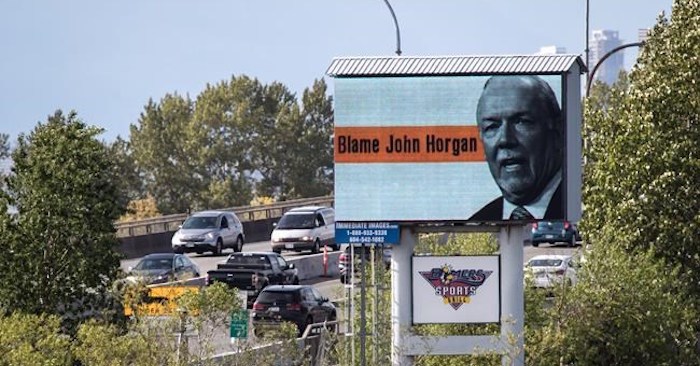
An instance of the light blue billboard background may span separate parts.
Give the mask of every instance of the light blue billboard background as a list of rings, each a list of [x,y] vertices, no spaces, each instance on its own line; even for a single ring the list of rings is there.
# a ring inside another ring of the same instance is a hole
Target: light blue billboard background
[[[337,221],[463,221],[489,202],[501,195],[485,162],[416,163],[335,163],[335,205]],[[476,125],[476,107],[484,84],[490,76],[428,76],[414,77],[335,78],[335,127],[402,126],[443,126]],[[540,77],[550,84],[561,107],[561,75],[544,75]]]

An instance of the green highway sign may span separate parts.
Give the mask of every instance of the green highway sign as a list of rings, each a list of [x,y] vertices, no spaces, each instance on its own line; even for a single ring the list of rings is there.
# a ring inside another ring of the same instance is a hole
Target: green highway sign
[[[233,311],[231,315],[230,330],[230,338],[247,338],[248,332],[249,315],[248,310],[244,310]]]

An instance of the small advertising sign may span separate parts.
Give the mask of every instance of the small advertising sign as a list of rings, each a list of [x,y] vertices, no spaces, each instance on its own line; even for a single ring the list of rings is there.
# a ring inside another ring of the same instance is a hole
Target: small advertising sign
[[[335,239],[337,243],[358,244],[364,243],[370,245],[393,244],[399,244],[399,225],[395,223],[383,222],[336,222],[335,231]]]
[[[498,323],[500,319],[500,273],[499,256],[414,256],[413,261],[412,272],[413,324],[435,323]]]

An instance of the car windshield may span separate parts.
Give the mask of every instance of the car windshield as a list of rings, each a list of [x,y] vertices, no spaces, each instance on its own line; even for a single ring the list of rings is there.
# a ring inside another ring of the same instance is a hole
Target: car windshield
[[[291,292],[262,291],[256,300],[256,302],[263,303],[293,303],[294,301],[294,294],[295,293]]]
[[[135,270],[167,270],[172,269],[172,258],[165,258],[153,259],[145,258],[136,265]]]
[[[561,265],[563,260],[559,259],[534,259],[529,262],[529,266],[534,267],[557,267]]]
[[[288,214],[283,215],[278,224],[277,223],[277,228],[282,229],[306,229],[315,227],[315,216],[313,213],[295,214]]]
[[[189,218],[183,223],[182,228],[185,229],[201,229],[216,228],[217,216],[194,216]]]
[[[268,257],[263,255],[233,255],[228,258],[227,262],[228,264],[249,265],[269,265],[270,263]]]

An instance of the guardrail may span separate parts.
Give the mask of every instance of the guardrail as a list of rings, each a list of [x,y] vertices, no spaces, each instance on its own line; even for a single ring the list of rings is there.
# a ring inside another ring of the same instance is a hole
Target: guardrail
[[[279,218],[287,211],[292,208],[310,205],[329,206],[333,206],[334,196],[324,196],[320,197],[307,198],[278,202],[272,204],[256,206],[243,206],[220,209],[226,211],[234,211],[242,222],[247,222],[270,219]],[[187,218],[189,214],[183,213],[162,216],[134,221],[122,222],[115,223],[115,227],[117,232],[117,237],[127,237],[159,233],[176,231],[178,227]]]

